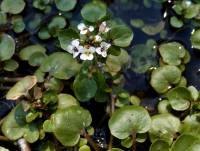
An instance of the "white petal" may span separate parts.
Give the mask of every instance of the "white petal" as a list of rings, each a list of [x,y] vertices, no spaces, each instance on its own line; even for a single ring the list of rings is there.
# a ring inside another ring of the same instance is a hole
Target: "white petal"
[[[82,30],[87,27],[86,26],[84,23],[80,23],[77,27],[79,30]]]
[[[87,34],[88,30],[86,29],[83,30],[82,31],[81,29],[80,34],[84,35]]]
[[[100,47],[96,48],[96,50],[97,54],[101,55],[102,54],[101,47]]]
[[[76,39],[72,41],[71,44],[76,47],[78,47],[80,43],[79,40],[80,39]]]
[[[87,57],[87,55],[83,53],[83,54],[80,55],[80,59],[83,60],[87,60],[88,55]]]
[[[97,42],[101,42],[102,40],[101,36],[97,35],[95,37],[95,41]]]
[[[93,60],[94,57],[93,54],[90,54],[87,56],[87,60]]]
[[[94,27],[93,26],[89,26],[89,28],[88,28],[90,32],[94,31]]]
[[[103,58],[107,57],[107,51],[103,51],[102,53],[102,57],[105,57]]]
[[[81,53],[79,52],[74,52],[73,54],[73,58],[75,58]]]
[[[105,49],[107,50],[111,45],[111,44],[105,42],[101,42],[100,46]]]
[[[106,32],[110,31],[111,28],[107,27],[106,27],[104,32]]]
[[[90,47],[89,49],[93,54],[96,50],[96,48],[94,47]]]
[[[83,46],[78,46],[77,48],[81,54],[82,51],[83,53],[84,47]]]
[[[73,52],[73,48],[75,48],[71,45],[70,45],[67,47],[67,51],[72,54]]]

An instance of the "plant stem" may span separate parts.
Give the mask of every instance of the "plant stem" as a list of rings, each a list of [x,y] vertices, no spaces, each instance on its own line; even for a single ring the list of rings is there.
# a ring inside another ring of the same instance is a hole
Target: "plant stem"
[[[133,145],[132,146],[132,151],[136,151],[136,133],[134,131],[132,134]]]
[[[9,141],[9,139],[7,137],[3,136],[0,135],[0,141]]]
[[[94,142],[90,136],[91,135],[88,135],[86,131],[83,129],[82,132],[82,136],[83,134],[84,138],[86,138],[91,147],[96,151],[100,151],[100,150],[95,142]]]
[[[17,142],[19,146],[21,151],[31,151],[31,150],[28,144],[24,138],[22,138],[17,141]]]
[[[110,117],[111,117],[115,110],[115,102],[116,96],[115,95],[111,93],[111,97],[110,108]],[[111,133],[110,138],[108,149],[111,151],[112,149],[113,141],[113,137]]]
[[[11,77],[0,77],[0,83],[12,82],[16,82],[22,79],[21,77],[9,78]]]

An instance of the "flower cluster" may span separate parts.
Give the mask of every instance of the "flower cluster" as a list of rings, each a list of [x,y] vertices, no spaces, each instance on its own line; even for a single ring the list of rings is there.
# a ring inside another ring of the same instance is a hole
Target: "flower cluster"
[[[80,55],[80,59],[83,60],[92,60],[94,59],[94,55],[95,53],[105,58],[107,56],[107,52],[108,50],[111,46],[111,44],[106,42],[106,40],[101,36],[106,33],[111,29],[107,26],[106,22],[102,22],[98,28],[98,29],[96,32],[94,26],[88,26],[83,23],[80,23],[77,27],[80,32],[80,37],[84,36],[85,35],[87,40],[83,41],[81,38],[72,40],[70,44],[67,49],[68,52],[74,55],[72,56],[75,58]],[[96,33],[98,34],[95,34]]]

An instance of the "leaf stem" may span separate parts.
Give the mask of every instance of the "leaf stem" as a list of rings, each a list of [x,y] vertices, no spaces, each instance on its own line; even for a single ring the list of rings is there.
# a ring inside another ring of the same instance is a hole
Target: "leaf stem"
[[[82,131],[82,137],[83,135],[85,139],[86,138],[91,147],[96,151],[100,151],[100,150],[97,145],[92,139],[90,136],[90,134],[89,136],[85,130],[84,128]]]
[[[116,94],[115,96],[112,92],[111,94],[111,98],[110,107],[110,117],[111,117],[115,110],[115,106]],[[113,137],[111,133],[110,135],[110,139],[108,149],[111,151],[112,149],[113,141]]]
[[[132,151],[136,151],[136,133],[134,132],[132,132],[132,141],[133,139]]]

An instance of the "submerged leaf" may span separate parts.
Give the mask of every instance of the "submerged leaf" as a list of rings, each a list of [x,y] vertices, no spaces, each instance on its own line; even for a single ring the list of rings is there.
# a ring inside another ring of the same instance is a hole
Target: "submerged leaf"
[[[76,7],[77,0],[55,0],[56,7],[60,10],[63,11],[70,11],[70,10],[74,9],[75,5]]]
[[[37,83],[37,79],[36,76],[27,76],[23,78],[19,81],[8,91],[6,95],[6,99],[11,100],[15,100],[19,98],[20,96],[27,95],[28,91]]]

